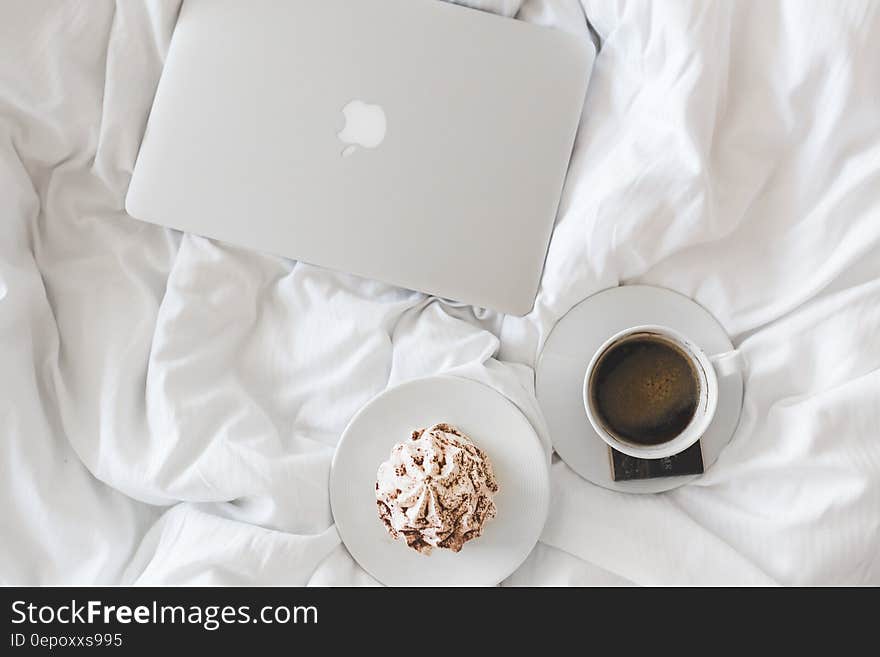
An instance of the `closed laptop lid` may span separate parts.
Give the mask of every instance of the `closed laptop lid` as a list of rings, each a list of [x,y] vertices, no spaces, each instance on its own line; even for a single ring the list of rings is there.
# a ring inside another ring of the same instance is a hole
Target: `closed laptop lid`
[[[433,0],[311,0],[292,1],[186,0],[181,10],[126,199],[126,210],[135,218],[501,311],[522,314],[532,309],[594,56],[592,44],[558,31]]]

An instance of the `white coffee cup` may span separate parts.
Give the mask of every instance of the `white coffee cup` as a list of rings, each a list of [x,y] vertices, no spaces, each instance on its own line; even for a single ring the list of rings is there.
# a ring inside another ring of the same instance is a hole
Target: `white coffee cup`
[[[584,379],[583,394],[584,405],[590,422],[597,433],[608,445],[623,453],[637,458],[654,459],[664,458],[680,453],[698,441],[709,426],[716,412],[718,401],[718,380],[741,371],[742,361],[739,351],[733,350],[710,356],[685,336],[667,327],[656,325],[642,325],[623,330],[612,336],[598,348],[588,365]],[[592,386],[597,364],[605,353],[622,342],[640,335],[665,339],[674,345],[691,360],[699,385],[699,398],[695,412],[687,426],[676,436],[668,441],[657,444],[643,444],[632,442],[614,434],[605,426],[593,404]]]

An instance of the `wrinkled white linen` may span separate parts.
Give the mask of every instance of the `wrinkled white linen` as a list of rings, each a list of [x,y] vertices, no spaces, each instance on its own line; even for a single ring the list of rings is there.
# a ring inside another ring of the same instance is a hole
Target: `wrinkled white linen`
[[[667,286],[693,297],[719,317],[748,360],[743,417],[733,441],[710,471],[693,485],[659,496],[629,496],[594,487],[554,458],[552,512],[538,547],[507,584],[880,584],[880,148],[880,5],[869,0],[826,3],[642,2],[634,0],[471,0],[471,4],[589,37],[585,14],[602,41],[536,308],[527,318],[512,318],[137,222],[124,214],[123,198],[179,6],[168,2],[10,2],[0,7],[0,583],[272,584],[376,584],[348,556],[333,526],[326,483],[334,445],[353,412],[377,392],[406,379],[447,371],[485,381],[515,401],[547,442],[546,426],[534,399],[532,370],[537,352],[555,322],[582,297],[624,281]]]

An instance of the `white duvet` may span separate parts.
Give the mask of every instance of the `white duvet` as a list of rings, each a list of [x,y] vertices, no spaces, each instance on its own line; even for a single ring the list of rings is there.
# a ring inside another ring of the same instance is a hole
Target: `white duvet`
[[[536,308],[527,318],[510,318],[141,223],[124,214],[123,199],[178,9],[178,2],[21,2],[0,3],[0,583],[274,584],[375,584],[341,545],[331,517],[326,481],[335,443],[352,414],[375,393],[404,380],[449,370],[490,383],[521,407],[544,438],[549,438],[533,397],[534,358],[554,323],[581,298],[617,283],[641,282],[665,286],[694,297],[720,319],[748,360],[744,412],[736,435],[717,463],[698,482],[668,494],[632,497],[591,486],[554,457],[551,515],[537,548],[506,584],[880,584],[880,2],[638,2],[631,0],[482,0],[471,4],[589,36],[584,14],[602,40]]]

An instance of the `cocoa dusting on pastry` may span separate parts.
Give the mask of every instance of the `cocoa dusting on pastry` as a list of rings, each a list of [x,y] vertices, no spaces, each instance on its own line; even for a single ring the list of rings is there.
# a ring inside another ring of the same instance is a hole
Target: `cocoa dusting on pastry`
[[[497,515],[492,495],[498,491],[498,484],[486,453],[455,427],[446,423],[439,423],[429,428],[413,431],[409,440],[398,443],[392,448],[389,460],[381,464],[377,473],[376,493],[378,516],[394,540],[403,539],[408,546],[423,554],[429,554],[434,546],[460,552],[464,543],[481,535],[484,523]]]

